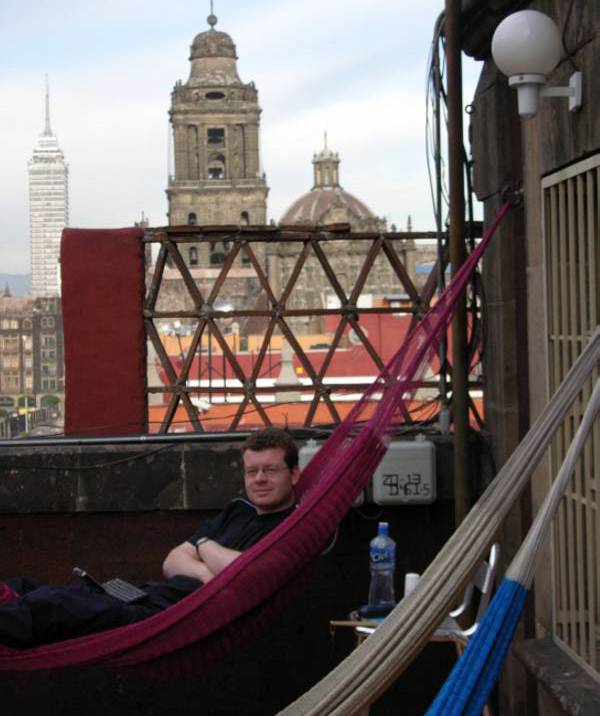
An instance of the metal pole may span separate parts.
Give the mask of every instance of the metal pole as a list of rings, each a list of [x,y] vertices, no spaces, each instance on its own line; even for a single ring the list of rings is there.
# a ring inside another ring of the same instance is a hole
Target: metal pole
[[[435,154],[434,158],[436,183],[436,222],[438,265],[438,293],[442,293],[445,287],[445,268],[444,264],[446,244],[446,239],[442,231],[443,219],[442,198],[441,113],[441,104],[442,82],[439,57],[440,53],[440,35],[444,20],[443,13],[437,20],[434,35],[433,59],[435,103],[434,115],[435,127]],[[440,342],[439,352],[440,364],[440,431],[446,434],[449,430],[449,418],[447,372],[447,341],[445,335]]]
[[[212,402],[212,332],[210,324],[207,324],[209,341],[208,344],[208,365],[207,363],[208,371],[208,399],[211,404]]]
[[[450,202],[450,256],[453,276],[466,259],[464,222],[465,204],[464,196],[463,155],[462,83],[460,31],[461,0],[446,0],[445,26],[448,84],[448,147]],[[452,398],[454,433],[453,452],[455,507],[455,522],[458,527],[467,513],[470,505],[468,459],[468,386],[467,323],[465,298],[464,293],[458,303],[452,326]]]

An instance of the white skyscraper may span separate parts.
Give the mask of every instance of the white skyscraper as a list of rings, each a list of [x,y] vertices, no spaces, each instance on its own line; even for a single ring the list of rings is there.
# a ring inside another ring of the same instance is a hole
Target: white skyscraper
[[[59,259],[61,233],[63,228],[68,225],[68,167],[50,126],[49,97],[48,86],[46,86],[45,129],[38,139],[31,159],[28,164],[30,208],[30,233],[32,293],[35,297],[60,295],[60,282]]]

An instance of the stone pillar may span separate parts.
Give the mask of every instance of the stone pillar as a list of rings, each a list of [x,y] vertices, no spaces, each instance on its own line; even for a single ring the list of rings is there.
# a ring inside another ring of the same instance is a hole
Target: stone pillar
[[[174,125],[175,165],[175,179],[180,180],[189,179],[187,145],[186,138],[186,128],[181,125]]]
[[[193,179],[199,179],[199,165],[198,156],[199,152],[198,131],[197,126],[189,125],[187,129],[188,161],[189,161],[188,174],[188,178]]]
[[[247,178],[254,178],[258,175],[259,171],[258,144],[258,123],[253,123],[248,125],[247,124],[245,153],[246,157],[246,174]]]
[[[207,177],[207,168],[206,145],[207,129],[206,125],[201,123],[197,125],[198,149],[197,147],[198,167],[198,179],[202,180]],[[199,221],[198,223],[203,223]]]
[[[234,125],[229,128],[228,159],[229,169],[228,176],[234,183],[238,179],[243,178],[243,164],[245,163],[243,157],[243,148],[242,135],[240,125]]]

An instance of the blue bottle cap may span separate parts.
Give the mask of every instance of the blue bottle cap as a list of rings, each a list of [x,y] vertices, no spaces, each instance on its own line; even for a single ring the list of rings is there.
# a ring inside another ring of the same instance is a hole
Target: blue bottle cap
[[[389,523],[385,522],[379,522],[378,527],[378,535],[381,536],[388,536],[389,532]]]

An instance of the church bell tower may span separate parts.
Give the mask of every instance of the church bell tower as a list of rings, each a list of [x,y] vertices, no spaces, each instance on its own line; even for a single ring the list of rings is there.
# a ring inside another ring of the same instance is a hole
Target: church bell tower
[[[192,43],[190,58],[191,65],[190,76],[186,83],[177,82],[172,93],[170,116],[173,134],[174,174],[170,176],[167,190],[170,225],[241,225],[266,223],[266,200],[268,192],[265,175],[261,172],[259,154],[259,136],[260,110],[257,90],[253,82],[245,84],[239,79],[236,63],[237,58],[235,44],[229,35],[214,29],[218,19],[211,13],[207,19],[210,29],[197,35]],[[213,255],[202,257],[196,253],[187,260],[192,264],[219,264],[218,258]]]

